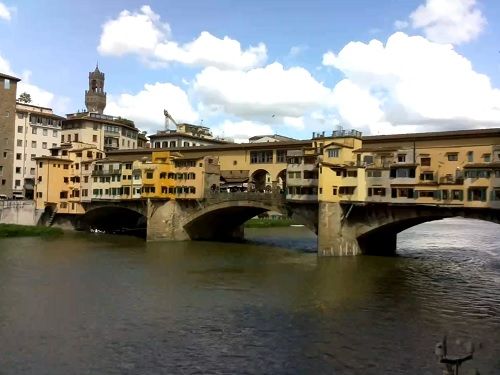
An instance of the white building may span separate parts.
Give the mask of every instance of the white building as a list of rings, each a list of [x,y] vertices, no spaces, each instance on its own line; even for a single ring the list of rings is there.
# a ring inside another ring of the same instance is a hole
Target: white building
[[[36,162],[33,158],[37,157],[50,155],[50,148],[58,147],[60,143],[61,127],[63,117],[54,114],[51,108],[47,108],[18,102],[16,108],[13,171],[13,176],[12,185],[14,197],[24,197],[29,199],[33,199],[35,176],[36,178]]]

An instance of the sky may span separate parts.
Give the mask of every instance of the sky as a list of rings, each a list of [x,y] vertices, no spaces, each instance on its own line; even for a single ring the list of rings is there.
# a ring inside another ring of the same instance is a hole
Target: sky
[[[255,135],[278,134],[300,139],[309,139],[313,132],[324,131],[328,133],[339,128],[360,130],[365,134],[386,134],[478,128],[500,127],[500,27],[494,16],[500,14],[500,0],[213,0],[150,0],[64,1],[0,0],[0,72],[22,77],[17,93],[30,92],[34,104],[52,107],[57,114],[63,115],[84,109],[84,90],[88,88],[88,74],[97,65],[106,74],[107,114],[129,118],[149,134],[164,129],[164,108],[178,121],[210,126],[215,134],[242,142]]]

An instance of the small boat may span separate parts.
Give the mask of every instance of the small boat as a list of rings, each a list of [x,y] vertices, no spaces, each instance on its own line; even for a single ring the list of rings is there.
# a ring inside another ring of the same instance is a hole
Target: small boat
[[[300,224],[291,224],[290,227],[304,227],[304,225]]]

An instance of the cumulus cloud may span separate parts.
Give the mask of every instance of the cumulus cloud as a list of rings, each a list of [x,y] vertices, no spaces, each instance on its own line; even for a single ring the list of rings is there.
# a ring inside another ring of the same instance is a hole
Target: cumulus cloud
[[[106,107],[106,113],[127,118],[135,121],[136,126],[151,133],[155,133],[159,130],[163,130],[164,126],[164,119],[163,110],[167,109],[174,119],[178,122],[193,122],[198,120],[198,114],[192,107],[185,91],[178,87],[170,83],[157,83],[151,84],[144,84],[144,89],[135,94],[108,95],[108,103]]]
[[[476,0],[427,0],[425,4],[418,7],[410,16],[412,27],[416,29],[422,29],[424,34],[429,40],[441,43],[446,43],[459,44],[468,42],[478,37],[486,25],[486,20],[481,11],[477,7]]]
[[[328,102],[331,91],[313,77],[306,69],[299,67],[293,67],[286,70],[280,63],[273,63],[262,68],[258,68],[247,71],[228,71],[212,67],[206,68],[196,76],[193,86],[193,92],[208,106],[212,106],[222,112],[248,119],[258,118],[276,121],[282,121],[287,118],[286,123],[296,126],[301,126],[298,119],[306,112],[320,107]]]
[[[270,134],[274,134],[274,131],[270,125],[264,124],[251,121],[237,121],[225,120],[219,125],[213,128],[214,135],[220,136],[233,139],[235,142],[240,143],[248,142],[248,139],[253,136],[260,135]]]
[[[368,43],[350,42],[337,54],[328,51],[323,57],[323,64],[340,70],[346,77],[334,87],[333,101],[342,121],[358,127],[369,128],[373,133],[406,130],[438,130],[447,127],[452,128],[497,126],[500,119],[500,90],[492,86],[488,77],[475,71],[470,61],[461,55],[449,44],[434,43],[420,36],[409,36],[399,31],[388,38],[386,45],[375,39]]]
[[[263,64],[267,57],[267,48],[263,43],[243,49],[238,41],[225,36],[221,39],[205,31],[192,41],[183,45],[171,39],[170,25],[161,22],[160,16],[153,11],[149,6],[142,6],[139,12],[122,11],[117,18],[107,21],[103,26],[98,50],[102,55],[119,56],[127,54],[136,54],[149,63],[155,65],[175,62],[193,66],[213,66],[223,69],[249,69]]]
[[[11,20],[12,16],[11,8],[7,7],[3,2],[0,2],[0,19],[7,20],[5,21],[9,21]]]

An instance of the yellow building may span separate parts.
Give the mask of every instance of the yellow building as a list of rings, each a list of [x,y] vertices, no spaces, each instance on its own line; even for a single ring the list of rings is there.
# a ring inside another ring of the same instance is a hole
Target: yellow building
[[[92,169],[91,164],[93,160],[102,158],[102,152],[92,146],[81,143],[76,143],[69,147],[58,147],[51,150],[52,155],[36,158],[37,166],[36,194],[35,203],[37,209],[46,209],[48,206],[53,212],[69,214],[83,214],[85,211],[81,203],[89,200],[90,188],[90,173]]]

